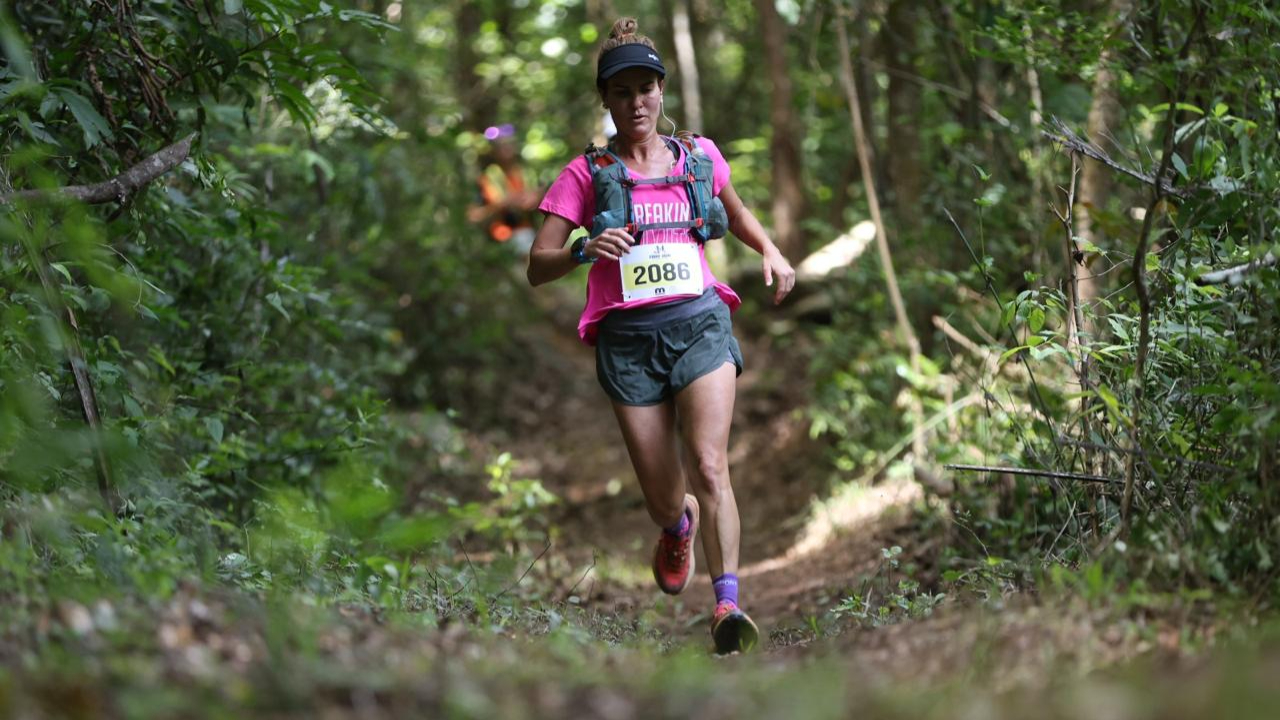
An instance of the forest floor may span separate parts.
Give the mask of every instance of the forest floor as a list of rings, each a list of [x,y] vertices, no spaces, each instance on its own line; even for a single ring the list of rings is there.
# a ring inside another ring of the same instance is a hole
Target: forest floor
[[[802,669],[810,662],[834,663],[848,687],[961,687],[994,693],[1045,688],[1139,660],[1176,675],[1194,668],[1222,628],[1222,618],[1173,599],[1134,607],[1123,597],[1083,600],[1068,591],[1050,597],[1015,590],[994,571],[947,601],[940,594],[943,549],[963,528],[912,479],[899,476],[859,485],[833,470],[829,446],[811,437],[803,409],[812,398],[805,340],[769,333],[770,322],[757,316],[737,328],[747,362],[739,382],[729,456],[731,478],[742,521],[742,602],[761,626],[762,644],[757,662],[781,671]],[[651,627],[669,644],[710,653],[708,630],[713,597],[701,547],[696,548],[699,573],[684,594],[674,599],[656,590],[648,565],[657,531],[648,517],[609,403],[595,380],[594,350],[581,344],[574,334],[578,297],[560,295],[560,304],[541,303],[555,322],[533,325],[524,339],[530,363],[506,390],[510,423],[490,438],[520,458],[516,475],[538,478],[563,501],[554,517],[556,552],[574,572],[542,577],[558,585],[552,596],[598,613]],[[851,616],[847,600],[856,593],[888,614]],[[907,581],[915,590],[899,592],[898,582]],[[1143,705],[1122,706],[1141,714]]]
[[[595,380],[593,353],[573,336],[576,296],[541,308],[554,322],[531,324],[514,339],[527,362],[498,380],[495,421],[467,436],[474,453],[511,452],[513,478],[538,478],[559,499],[544,520],[549,542],[524,540],[517,564],[459,543],[461,588],[423,593],[422,608],[390,613],[360,602],[326,604],[187,583],[167,598],[83,597],[62,600],[33,616],[22,640],[0,648],[0,717],[303,717],[600,718],[1083,717],[1267,717],[1280,699],[1280,644],[1195,603],[1145,603],[1072,591],[1018,592],[994,574],[940,597],[943,550],[962,529],[910,479],[884,479],[866,486],[835,482],[826,446],[810,437],[802,408],[809,397],[804,346],[759,320],[738,326],[748,365],[739,382],[729,460],[743,527],[742,600],[762,629],[762,646],[753,654],[717,659],[709,651],[708,625],[713,596],[699,547],[699,577],[676,599],[657,591],[647,565],[656,531],[649,521],[611,410]],[[859,617],[848,600],[855,592],[888,610]],[[1222,653],[1218,637],[1250,636],[1256,640]]]
[[[928,590],[940,587],[942,549],[962,528],[910,477],[893,477],[859,485],[833,470],[828,446],[811,438],[803,409],[811,398],[807,350],[801,343],[767,333],[767,322],[757,319],[737,331],[747,362],[740,379],[729,452],[730,472],[742,523],[742,603],[762,627],[762,651],[778,661],[831,651],[847,657],[861,673],[903,680],[921,680],[971,671],[975,655],[981,654],[988,670],[1010,679],[1043,676],[1046,666],[1066,659],[1087,668],[1108,665],[1149,652],[1176,659],[1184,642],[1196,647],[1213,628],[1187,625],[1188,633],[1152,618],[1155,627],[1135,626],[1112,610],[1092,611],[1083,605],[1046,608],[1043,599],[1000,587],[983,588],[930,611]],[[648,566],[657,532],[648,516],[611,408],[595,379],[594,350],[578,342],[566,307],[546,306],[559,323],[533,326],[525,341],[532,349],[529,367],[508,390],[511,425],[493,434],[492,441],[520,457],[516,475],[538,478],[563,501],[553,521],[559,533],[555,546],[571,567],[588,569],[565,577],[574,584],[561,593],[596,611],[649,622],[673,643],[710,648],[708,628],[714,598],[701,546],[696,549],[698,574],[682,596],[666,597],[655,586]],[[841,603],[855,593],[869,597],[873,607],[893,602],[874,598],[877,591],[905,602],[919,599],[898,592],[903,579],[917,585],[927,601],[912,609],[891,606],[888,618],[839,619]],[[886,552],[903,549],[891,566]]]

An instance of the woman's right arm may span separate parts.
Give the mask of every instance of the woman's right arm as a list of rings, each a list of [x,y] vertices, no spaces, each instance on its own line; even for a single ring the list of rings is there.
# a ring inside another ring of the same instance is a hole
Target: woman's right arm
[[[567,239],[576,226],[566,218],[553,214],[547,214],[542,227],[536,236],[531,250],[527,275],[529,282],[534,286],[555,280],[571,272],[579,264],[572,258],[570,249],[565,247]],[[637,240],[622,228],[608,228],[596,237],[590,239],[584,244],[583,253],[588,258],[617,261],[630,250]]]
[[[569,236],[576,226],[567,219],[555,214],[546,214],[544,221],[536,236],[530,252],[527,277],[531,285],[536,286],[555,280],[571,272],[579,264],[571,257],[569,248],[565,247]]]

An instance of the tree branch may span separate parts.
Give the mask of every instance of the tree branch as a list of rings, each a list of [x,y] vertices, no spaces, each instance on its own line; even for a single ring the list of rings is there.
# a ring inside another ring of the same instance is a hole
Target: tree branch
[[[194,132],[185,138],[172,144],[138,163],[122,173],[105,181],[88,185],[77,185],[46,189],[32,189],[0,194],[0,205],[13,203],[17,201],[38,201],[58,199],[71,199],[90,204],[95,204],[124,200],[147,184],[169,171],[187,159],[196,136]]]
[[[1162,177],[1158,183],[1155,177],[1122,165],[1113,159],[1102,149],[1088,140],[1081,137],[1055,116],[1050,124],[1055,131],[1042,130],[1043,136],[1061,145],[1074,154],[1081,154],[1105,165],[1121,173],[1136,179],[1147,185],[1158,186],[1164,194],[1182,198],[1187,196],[1191,189],[1174,187],[1158,173],[1156,177]]]
[[[1107,484],[1123,484],[1122,480],[1109,477],[1076,473],[1068,473],[1022,468],[948,464],[943,467],[948,470],[967,472],[1006,473],[1004,474],[1040,477]]]

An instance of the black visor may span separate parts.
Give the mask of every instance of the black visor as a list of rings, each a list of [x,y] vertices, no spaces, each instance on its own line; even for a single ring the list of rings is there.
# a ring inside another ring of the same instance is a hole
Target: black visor
[[[656,50],[639,43],[628,43],[609,50],[600,57],[598,64],[597,85],[602,87],[608,79],[624,69],[635,67],[642,67],[651,69],[657,72],[660,77],[665,78],[666,70]]]

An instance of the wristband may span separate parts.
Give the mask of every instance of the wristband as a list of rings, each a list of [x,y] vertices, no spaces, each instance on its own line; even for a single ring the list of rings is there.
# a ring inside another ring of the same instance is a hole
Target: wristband
[[[590,264],[596,262],[597,258],[586,256],[584,250],[586,241],[586,237],[580,237],[570,246],[570,256],[577,264]]]

